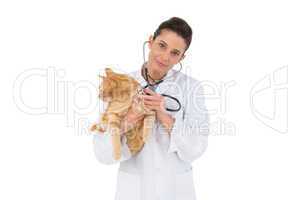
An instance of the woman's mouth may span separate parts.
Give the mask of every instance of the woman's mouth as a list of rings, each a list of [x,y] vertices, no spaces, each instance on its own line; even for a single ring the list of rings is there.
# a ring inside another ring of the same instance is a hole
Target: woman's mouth
[[[168,66],[158,61],[156,61],[160,67],[166,67]]]

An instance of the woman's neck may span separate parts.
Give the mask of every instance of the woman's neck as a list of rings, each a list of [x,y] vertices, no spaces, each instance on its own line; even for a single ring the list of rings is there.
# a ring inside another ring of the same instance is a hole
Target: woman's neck
[[[149,63],[146,63],[145,67],[147,67],[148,72],[148,76],[149,76],[153,79],[157,81],[163,79],[163,77],[166,75],[162,75],[160,72],[153,70],[154,69],[147,64]]]

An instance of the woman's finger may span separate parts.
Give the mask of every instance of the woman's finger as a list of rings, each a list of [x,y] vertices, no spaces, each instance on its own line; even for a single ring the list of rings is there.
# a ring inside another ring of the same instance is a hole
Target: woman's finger
[[[157,94],[153,91],[147,88],[146,87],[143,91],[146,93],[151,94],[149,95],[154,95]]]
[[[142,99],[152,100],[156,100],[159,99],[155,96],[143,95],[142,95],[141,96]]]
[[[147,108],[151,110],[155,110],[155,107],[149,105],[145,107],[147,107]]]
[[[144,104],[148,105],[152,105],[157,106],[161,104],[161,102],[157,101],[144,101]]]

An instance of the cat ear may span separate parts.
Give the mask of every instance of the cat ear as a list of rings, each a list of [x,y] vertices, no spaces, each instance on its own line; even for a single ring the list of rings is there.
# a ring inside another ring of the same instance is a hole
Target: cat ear
[[[105,68],[105,71],[107,76],[111,76],[113,73],[114,75],[114,73],[111,68]]]
[[[100,79],[104,79],[105,77],[101,75],[98,75]]]

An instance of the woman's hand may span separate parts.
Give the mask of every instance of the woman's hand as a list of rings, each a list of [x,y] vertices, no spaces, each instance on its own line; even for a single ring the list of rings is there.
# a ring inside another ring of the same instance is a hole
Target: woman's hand
[[[170,133],[172,128],[175,121],[175,119],[170,115],[166,112],[165,105],[165,100],[163,96],[159,94],[154,92],[151,90],[146,88],[145,90],[144,88],[144,92],[150,94],[148,95],[141,95],[141,96],[143,99],[145,106],[150,109],[155,111],[156,112],[156,116],[158,120],[163,126],[166,129],[167,133]]]
[[[127,113],[125,119],[126,119],[128,123],[135,123],[140,120],[144,117],[144,114],[138,113],[134,111],[133,107],[130,107],[130,108]]]
[[[145,87],[144,92],[150,94],[148,95],[140,95],[140,96],[143,100],[145,106],[149,109],[157,112],[158,113],[164,113],[166,112],[165,107],[165,101],[164,96],[161,95]]]
[[[138,122],[144,118],[144,114],[139,113],[135,112],[134,108],[135,107],[131,106],[128,111],[124,119],[121,123],[121,135],[122,135],[130,130],[135,127],[135,126]]]

